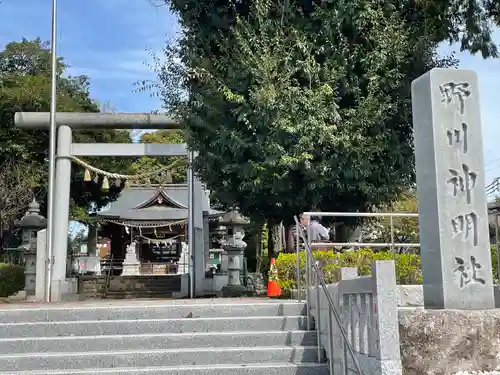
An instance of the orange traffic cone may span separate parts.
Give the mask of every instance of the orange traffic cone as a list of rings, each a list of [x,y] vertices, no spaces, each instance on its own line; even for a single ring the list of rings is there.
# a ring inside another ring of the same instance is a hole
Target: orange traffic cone
[[[278,275],[277,270],[275,264],[275,259],[273,258],[272,257],[271,261],[269,273],[269,278],[268,282],[267,295],[269,297],[278,297],[281,295],[281,291],[280,287],[278,283]]]

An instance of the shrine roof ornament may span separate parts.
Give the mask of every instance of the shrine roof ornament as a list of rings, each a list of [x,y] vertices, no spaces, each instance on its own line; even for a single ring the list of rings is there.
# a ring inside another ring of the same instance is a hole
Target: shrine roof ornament
[[[173,208],[187,209],[187,207],[171,197],[162,189],[160,188],[155,192],[157,193],[147,200],[132,208],[134,210],[144,209],[153,206],[169,206]]]

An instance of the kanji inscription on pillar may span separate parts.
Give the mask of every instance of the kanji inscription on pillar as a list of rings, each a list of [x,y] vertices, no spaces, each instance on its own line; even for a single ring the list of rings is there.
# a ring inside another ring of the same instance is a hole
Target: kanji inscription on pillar
[[[471,309],[489,309],[494,307],[492,268],[490,253],[486,194],[484,187],[484,168],[478,82],[476,74],[471,70],[439,69],[432,70],[415,80],[412,85],[412,97],[415,152],[421,252],[424,290],[424,303],[427,308]]]

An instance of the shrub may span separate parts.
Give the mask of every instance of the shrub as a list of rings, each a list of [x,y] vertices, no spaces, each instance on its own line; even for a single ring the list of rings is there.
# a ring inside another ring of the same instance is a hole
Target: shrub
[[[5,263],[0,263],[0,297],[8,297],[24,289],[25,283],[24,267],[18,265],[14,265]]]
[[[327,284],[339,281],[339,269],[343,267],[357,267],[359,275],[371,275],[371,264],[376,260],[389,260],[394,259],[396,264],[396,275],[398,284],[422,284],[422,278],[420,264],[420,256],[413,254],[394,254],[388,251],[384,251],[374,252],[369,249],[364,249],[357,251],[338,253],[331,251],[314,251],[313,255],[322,270]],[[280,287],[286,290],[296,286],[297,259],[295,254],[281,253],[276,262]],[[305,282],[305,256],[303,252],[300,255],[300,272],[301,282]]]
[[[361,249],[360,251],[356,251],[341,253],[335,253],[333,250],[329,251],[313,251],[313,255],[316,261],[318,261],[327,283],[333,283],[339,281],[339,268],[344,267],[357,267],[359,275],[367,275],[371,274],[371,266],[374,260],[395,260],[397,282],[401,285],[411,285],[422,284],[422,276],[420,255],[414,254],[394,254],[389,251],[379,251],[375,252],[370,249]],[[277,259],[276,264],[279,280],[280,287],[285,290],[296,287],[296,276],[297,264],[296,253],[289,254],[281,253]],[[494,281],[499,282],[497,266],[497,258],[496,247],[494,244],[491,248],[491,255]],[[301,251],[300,258],[300,270],[301,282],[305,284],[305,255]]]
[[[492,265],[494,281],[499,282],[498,272],[497,263],[497,256],[496,245],[492,245],[491,247],[491,251]]]

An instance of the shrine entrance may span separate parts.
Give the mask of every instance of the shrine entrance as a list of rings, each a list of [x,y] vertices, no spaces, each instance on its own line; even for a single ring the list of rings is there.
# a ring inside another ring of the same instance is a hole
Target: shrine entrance
[[[86,156],[95,157],[118,156],[184,156],[191,162],[194,156],[187,150],[186,144],[127,144],[109,143],[103,144],[93,143],[89,144],[72,142],[72,129],[179,129],[179,124],[163,115],[142,114],[106,113],[68,113],[62,112],[56,114],[57,134],[55,181],[48,181],[55,184],[54,218],[52,230],[53,246],[51,259],[46,259],[47,271],[45,277],[49,277],[50,283],[43,279],[43,283],[48,285],[51,301],[61,301],[64,295],[71,292],[71,280],[66,279],[67,261],[67,240],[69,212],[71,165],[73,159]],[[206,195],[201,183],[195,176],[192,169],[188,168],[188,184],[183,186],[185,194],[185,202],[175,202],[159,188],[159,195],[155,197],[157,204],[160,197],[160,206],[167,201],[181,206],[172,209],[185,210],[188,216],[184,223],[187,228],[183,234],[187,240],[187,255],[183,266],[188,276],[188,295],[192,297],[203,293],[205,272],[203,208]],[[145,246],[138,247],[133,235],[124,262],[126,262],[127,255],[137,251],[152,260],[170,256],[180,257],[179,246],[175,247],[175,256],[170,248],[172,243],[165,238],[165,242],[157,241],[157,245],[151,246],[151,241]],[[17,127],[25,129],[45,129],[49,127],[50,113],[31,112],[27,113],[15,113],[15,123]],[[113,212],[103,215],[109,221],[115,220],[117,224],[123,219],[122,215],[113,216]],[[140,231],[137,235],[148,238],[148,231],[139,225]],[[143,206],[153,203],[142,201]],[[130,231],[135,227],[129,222]],[[141,207],[135,206],[134,211],[140,210]],[[37,275],[37,282],[41,279],[41,275]],[[151,266],[153,274],[155,266]],[[146,241],[140,241],[143,245]],[[139,265],[139,275],[141,270]]]

